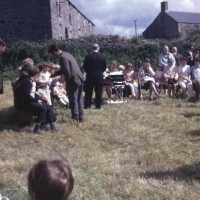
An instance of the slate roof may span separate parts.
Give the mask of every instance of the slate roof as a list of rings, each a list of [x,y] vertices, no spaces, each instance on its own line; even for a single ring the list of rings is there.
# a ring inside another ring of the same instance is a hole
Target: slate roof
[[[200,24],[200,13],[196,13],[184,12],[166,11],[166,13],[176,21],[179,23],[185,23]]]

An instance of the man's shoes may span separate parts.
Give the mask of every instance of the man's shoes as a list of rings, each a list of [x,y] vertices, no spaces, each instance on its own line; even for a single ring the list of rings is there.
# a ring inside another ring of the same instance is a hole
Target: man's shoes
[[[189,99],[189,101],[197,101],[199,99],[195,96],[191,96]]]
[[[84,119],[80,119],[72,118],[72,122],[75,123],[84,123]]]
[[[41,133],[41,129],[40,125],[36,124],[34,128],[34,133],[36,134],[40,134]]]
[[[84,109],[91,109],[91,105],[84,105]]]
[[[79,123],[84,123],[84,119],[79,119]]]
[[[45,130],[46,131],[50,130],[50,128],[49,124],[43,123],[41,126],[41,130]]]
[[[50,130],[53,132],[57,132],[58,130],[56,126],[56,123],[55,122],[51,122],[50,125]]]
[[[152,100],[154,100],[153,97],[149,97],[150,102]]]

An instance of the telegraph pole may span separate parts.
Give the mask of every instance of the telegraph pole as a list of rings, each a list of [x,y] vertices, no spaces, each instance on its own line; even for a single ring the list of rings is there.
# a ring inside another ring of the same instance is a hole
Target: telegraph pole
[[[132,20],[134,21],[135,25],[135,36],[137,39],[137,19]]]

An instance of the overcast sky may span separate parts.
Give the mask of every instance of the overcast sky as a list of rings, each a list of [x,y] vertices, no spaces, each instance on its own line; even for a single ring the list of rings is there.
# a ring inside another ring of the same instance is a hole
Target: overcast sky
[[[163,0],[71,0],[72,3],[88,18],[96,25],[96,34],[116,34],[121,36],[130,37],[135,36],[135,20],[136,18],[137,33],[140,34],[150,25],[155,18],[160,12],[160,4]],[[200,0],[168,0],[168,10],[171,11],[194,12],[200,12]]]

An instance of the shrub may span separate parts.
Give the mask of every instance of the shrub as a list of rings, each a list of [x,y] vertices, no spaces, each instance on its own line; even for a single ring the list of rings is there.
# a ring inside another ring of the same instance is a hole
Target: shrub
[[[3,62],[6,70],[15,69],[19,66],[24,59],[28,57],[32,58],[36,64],[46,60],[51,60],[54,62],[58,62],[48,54],[48,48],[51,44],[55,44],[61,49],[69,52],[73,54],[77,59],[79,64],[83,62],[85,55],[91,51],[91,47],[93,43],[99,43],[101,48],[101,52],[105,55],[108,61],[113,60],[117,60],[121,64],[125,64],[131,62],[138,67],[142,58],[147,57],[151,59],[153,68],[157,63],[159,54],[163,46],[167,44],[170,48],[176,45],[180,53],[183,53],[187,45],[193,45],[197,49],[199,49],[200,43],[200,33],[196,32],[191,35],[191,37],[183,41],[179,39],[171,40],[170,41],[166,40],[157,39],[151,40],[146,40],[142,38],[136,38],[128,39],[122,38],[118,36],[104,35],[98,35],[76,39],[70,39],[63,41],[51,40],[44,43],[39,43],[24,41],[20,41],[10,44],[8,50],[3,57]]]

